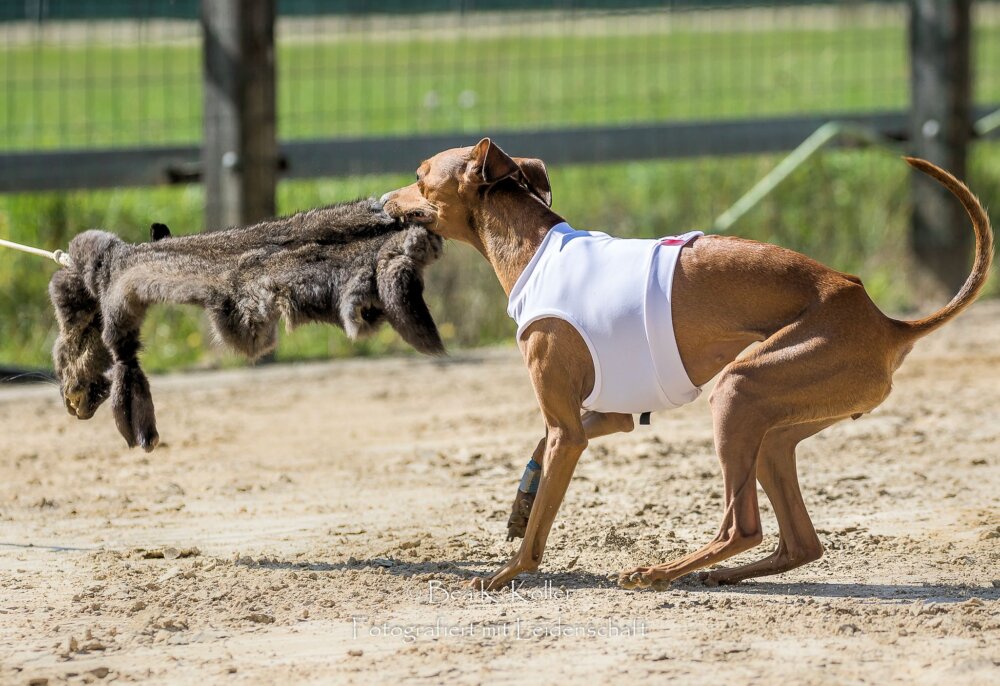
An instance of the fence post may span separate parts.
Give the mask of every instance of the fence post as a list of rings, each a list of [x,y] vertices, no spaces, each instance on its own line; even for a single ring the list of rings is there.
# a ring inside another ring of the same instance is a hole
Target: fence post
[[[971,76],[970,72],[971,0],[910,0],[909,32],[911,63],[911,98],[910,135],[912,154],[929,160],[964,180],[966,173],[967,152],[971,131]],[[925,269],[937,288],[947,289],[951,293],[957,291],[967,276],[972,249],[972,233],[963,209],[947,190],[925,175],[913,170],[911,187],[913,203],[911,231],[911,247],[918,264]]]
[[[278,157],[276,130],[274,27],[275,19],[275,0],[202,0],[204,121],[203,125],[202,164],[205,195],[205,229],[211,230],[252,222],[274,215]]]

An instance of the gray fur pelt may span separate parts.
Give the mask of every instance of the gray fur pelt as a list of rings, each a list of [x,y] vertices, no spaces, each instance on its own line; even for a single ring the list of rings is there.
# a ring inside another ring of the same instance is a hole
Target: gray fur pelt
[[[130,244],[105,231],[87,231],[73,238],[68,250],[73,265],[55,273],[48,288],[61,329],[53,349],[54,365],[67,409],[75,417],[88,420],[110,396],[116,425],[130,447],[139,445],[149,452],[159,443],[148,379],[139,365],[140,328],[149,305],[160,303],[192,304],[204,307],[220,341],[253,360],[275,348],[279,318],[291,328],[310,321],[340,325],[352,339],[368,335],[385,320],[410,344],[423,353],[440,354],[444,348],[423,297],[422,269],[441,255],[443,241],[420,226],[398,224],[369,199],[309,211],[249,226],[171,239],[165,226],[153,225],[154,243]]]

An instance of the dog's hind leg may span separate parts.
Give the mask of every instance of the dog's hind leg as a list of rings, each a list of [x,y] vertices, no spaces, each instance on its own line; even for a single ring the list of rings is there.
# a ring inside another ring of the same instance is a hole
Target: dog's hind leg
[[[892,375],[881,345],[859,346],[857,341],[837,330],[836,323],[849,316],[861,319],[854,295],[847,293],[843,298],[831,297],[808,315],[782,329],[745,358],[740,359],[728,366],[711,394],[716,445],[724,479],[725,512],[722,525],[714,539],[699,551],[668,563],[623,572],[618,579],[621,586],[628,588],[662,585],[691,572],[718,563],[759,544],[762,537],[756,490],[758,456],[768,432],[802,424],[828,422],[875,408],[890,393]],[[789,490],[788,465],[767,464],[762,473],[772,484],[772,493],[780,486]],[[786,530],[798,532],[800,542],[806,539],[812,526],[806,514],[805,521],[786,522]],[[864,329],[867,344],[881,336],[878,319]],[[789,517],[800,517],[806,510],[797,508],[793,500],[777,498],[788,506]]]
[[[619,585],[625,588],[660,586],[699,568],[716,563],[758,545],[762,537],[755,479],[757,455],[764,436],[776,419],[770,409],[742,399],[734,402],[728,398],[717,400],[720,387],[727,388],[738,377],[729,372],[720,380],[712,397],[716,445],[723,476],[725,510],[719,531],[710,543],[696,552],[666,564],[638,568],[623,572],[619,577]]]
[[[762,559],[739,567],[718,569],[701,574],[700,578],[708,585],[736,583],[744,579],[781,573],[819,559],[823,553],[823,548],[805,506],[798,482],[795,451],[797,443],[839,421],[835,419],[775,429],[766,435],[758,455],[757,478],[771,503],[779,526],[779,541],[775,552]]]

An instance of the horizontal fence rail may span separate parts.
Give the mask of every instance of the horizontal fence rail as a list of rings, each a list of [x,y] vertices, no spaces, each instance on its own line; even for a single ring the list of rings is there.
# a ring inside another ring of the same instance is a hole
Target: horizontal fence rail
[[[907,112],[900,111],[864,114],[846,113],[721,121],[681,122],[645,125],[570,128],[532,131],[485,131],[511,153],[536,156],[553,164],[586,163],[781,152],[791,150],[826,123],[834,121],[864,125],[891,139],[907,140]],[[85,189],[146,186],[195,182],[201,180],[200,146],[192,145],[94,150],[37,152],[0,153],[0,192]],[[288,141],[281,145],[280,169],[284,178],[331,177],[383,173],[407,173],[413,171],[420,161],[443,149],[474,144],[476,136],[465,132],[374,138],[370,137]],[[973,117],[979,120],[1000,107],[977,107]],[[986,136],[996,138],[1000,132],[994,130]]]
[[[390,14],[395,15],[440,13],[507,12],[550,10],[592,11],[597,10],[657,10],[726,9],[761,6],[760,0],[624,0],[481,0],[279,0],[278,13],[282,16],[349,16]],[[35,21],[131,19],[141,12],[142,16],[153,18],[193,19],[198,17],[200,0],[173,0],[158,3],[112,0],[82,3],[75,0],[24,0],[0,6],[0,21]],[[801,5],[801,0],[772,0],[766,4],[779,7]],[[893,5],[897,0],[867,0],[868,4]],[[836,4],[833,0],[812,0],[811,5]]]
[[[59,249],[78,231],[100,225],[141,241],[150,216],[190,231],[254,222],[266,215],[384,191],[395,182],[371,175],[398,173],[410,178],[419,161],[445,148],[470,145],[487,134],[513,154],[541,157],[551,164],[561,206],[621,236],[662,235],[682,227],[724,226],[738,216],[740,236],[781,244],[850,271],[871,275],[876,294],[911,304],[910,289],[894,284],[909,259],[951,294],[967,275],[970,232],[954,198],[899,163],[896,154],[918,154],[969,180],[990,206],[997,207],[997,156],[1000,151],[1000,0],[348,0],[0,0],[0,235],[25,244]],[[0,253],[0,360],[42,368],[55,331],[44,292],[48,275],[35,261]],[[492,277],[455,251],[428,281],[436,312],[461,345],[501,340],[509,336],[509,323]],[[149,331],[150,351],[169,367],[202,359],[202,329],[188,313],[165,311]],[[332,333],[306,329],[287,338],[284,355],[342,354],[353,348]],[[840,147],[797,167],[803,151]],[[917,223],[916,206],[927,206],[933,221]]]

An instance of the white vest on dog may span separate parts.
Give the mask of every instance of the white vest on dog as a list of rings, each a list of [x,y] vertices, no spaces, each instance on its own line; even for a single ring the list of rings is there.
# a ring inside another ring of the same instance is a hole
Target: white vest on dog
[[[603,233],[575,230],[564,222],[552,227],[510,292],[508,313],[518,325],[517,340],[533,321],[550,317],[565,320],[577,330],[590,350],[594,367],[594,387],[582,406],[592,411],[636,414],[674,408],[692,401],[702,392],[690,380],[682,363],[673,330],[671,310],[671,288],[675,264],[684,245],[704,233],[697,231],[660,239],[618,239]]]

